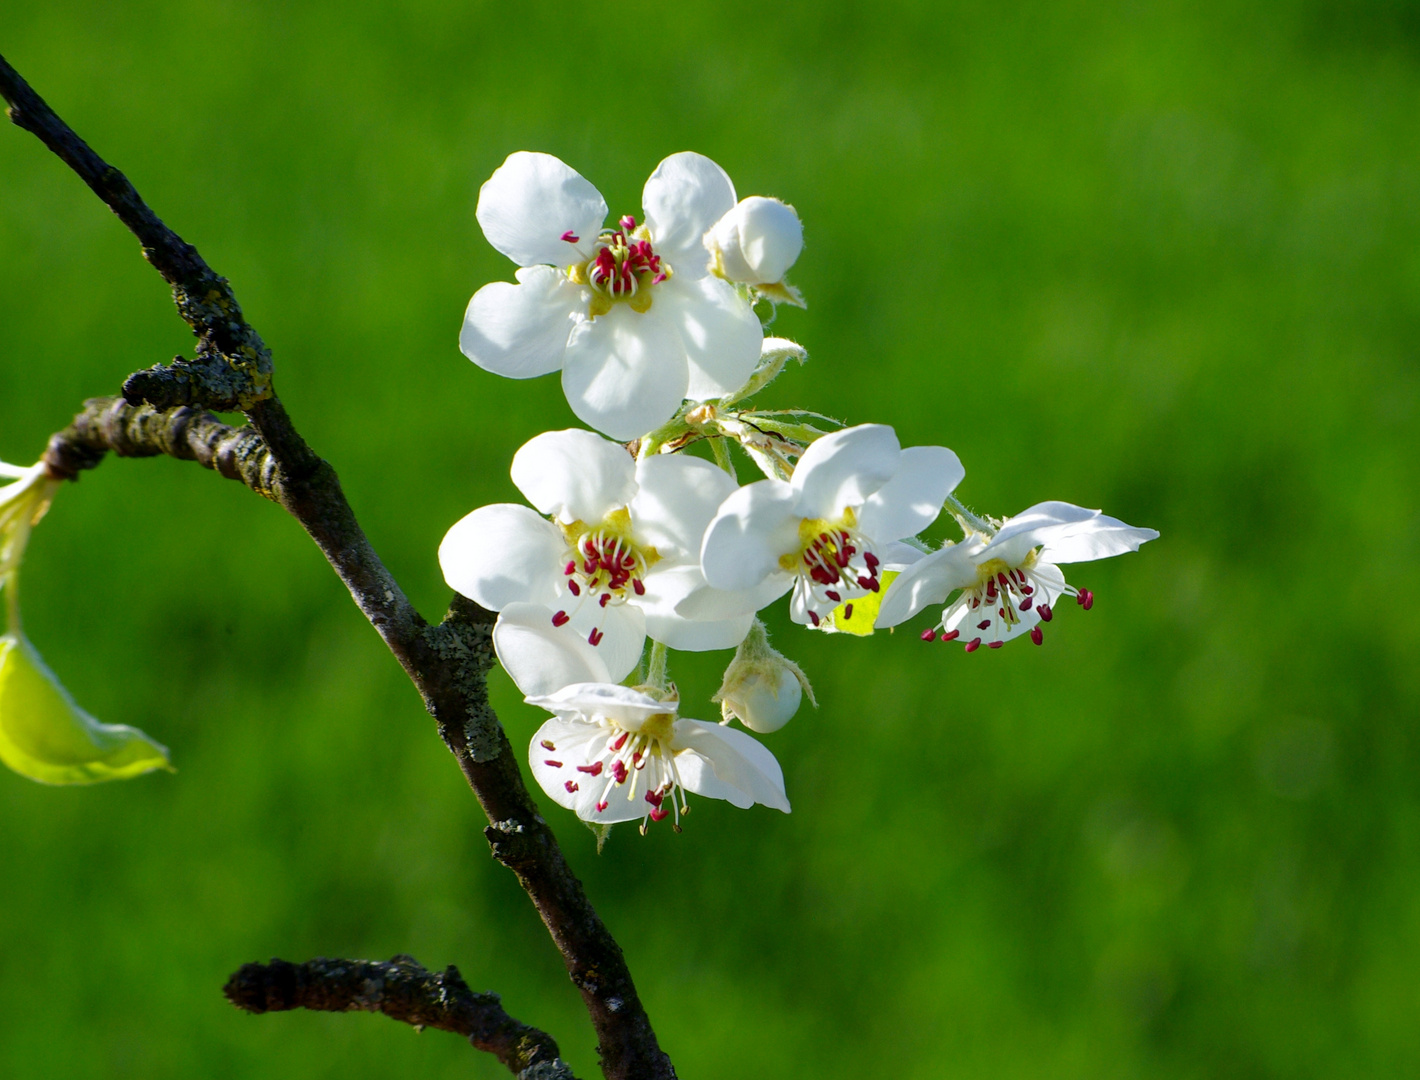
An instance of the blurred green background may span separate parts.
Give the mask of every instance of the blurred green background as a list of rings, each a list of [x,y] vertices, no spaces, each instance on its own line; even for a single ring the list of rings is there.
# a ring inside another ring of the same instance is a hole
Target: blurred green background
[[[963,456],[967,503],[1003,515],[1048,497],[1077,501],[1164,533],[1139,553],[1070,572],[1099,595],[1093,613],[1064,605],[1040,650],[1024,642],[972,656],[901,633],[865,641],[810,635],[773,609],[775,638],[814,678],[822,706],[765,740],[783,763],[794,814],[699,801],[683,835],[618,829],[599,858],[590,832],[548,803],[571,862],[624,947],[665,1049],[689,1077],[1396,1077],[1420,1074],[1420,774],[1416,352],[1420,333],[1420,6],[1400,0],[1157,4],[504,4],[435,0],[349,4],[227,0],[53,0],[0,8],[0,52],[226,276],[276,355],[278,388],[307,439],[335,465],[375,545],[426,615],[448,603],[434,553],[445,528],[476,505],[516,498],[506,465],[524,439],[573,422],[555,378],[514,384],[477,370],[455,348],[462,309],[475,288],[514,269],[485,243],[472,215],[478,186],[513,149],[555,152],[600,186],[615,213],[638,212],[643,179],[665,154],[692,147],[719,160],[743,193],[781,195],[801,211],[809,244],[792,277],[811,302],[774,325],[814,354],[767,398],[897,427],[904,443],[943,442]],[[502,993],[510,1013],[552,1032],[579,1073],[596,1076],[590,1028],[552,947],[511,875],[488,858],[480,813],[413,692],[309,541],[278,509],[188,462],[111,460],[60,496],[31,546],[24,581],[28,633],[87,710],[143,728],[170,746],[179,772],[90,789],[48,789],[0,771],[0,1076],[67,1078],[506,1076],[456,1038],[368,1016],[240,1015],[219,994],[228,972],[254,958],[411,954]],[[29,464],[87,396],[114,392],[128,372],[192,349],[162,285],[109,212],[26,132],[0,128],[0,458]],[[674,660],[688,715],[707,717],[726,653]],[[540,723],[500,673],[493,695],[516,746]]]

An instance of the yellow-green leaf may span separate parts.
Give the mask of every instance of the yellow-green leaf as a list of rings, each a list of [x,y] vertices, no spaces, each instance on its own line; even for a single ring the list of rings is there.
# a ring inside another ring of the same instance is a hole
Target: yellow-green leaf
[[[855,599],[849,604],[841,605],[833,611],[832,621],[834,630],[860,636],[868,636],[873,633],[883,597],[892,581],[898,576],[898,571],[884,571],[881,576],[881,587],[879,591]],[[852,610],[851,617],[845,613],[850,606]]]
[[[159,768],[171,769],[167,749],[131,726],[102,724],[79,708],[23,635],[7,634],[0,638],[0,761],[19,774],[47,784],[85,784],[128,778]]]

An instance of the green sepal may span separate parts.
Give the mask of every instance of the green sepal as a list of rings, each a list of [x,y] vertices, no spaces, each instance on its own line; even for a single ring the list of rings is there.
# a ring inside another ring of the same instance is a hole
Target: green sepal
[[[167,749],[132,726],[102,724],[79,708],[25,637],[12,633],[0,636],[0,761],[21,775],[45,784],[87,784],[132,777],[157,769],[171,770]]]

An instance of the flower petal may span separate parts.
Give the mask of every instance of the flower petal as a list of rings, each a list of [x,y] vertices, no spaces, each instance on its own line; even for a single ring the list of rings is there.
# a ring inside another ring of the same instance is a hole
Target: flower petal
[[[1090,561],[1137,550],[1142,543],[1158,538],[1158,530],[1130,526],[1118,519],[1101,514],[1068,531],[1052,535],[1045,542],[1039,557],[1054,563],[1068,563]]]
[[[630,511],[637,537],[656,548],[662,559],[690,559],[697,562],[705,531],[721,505],[736,489],[736,484],[724,471],[707,461],[682,454],[659,454],[642,460],[635,465],[637,491],[630,503]]]
[[[712,587],[731,591],[757,588],[769,575],[783,572],[778,559],[799,549],[799,497],[789,483],[767,479],[739,488],[728,497],[707,529],[701,552],[701,566],[707,581]]]
[[[686,790],[711,797],[722,798],[741,808],[758,803],[789,813],[790,805],[785,792],[782,770],[771,752],[751,736],[732,728],[695,720],[682,719],[675,723],[673,747],[694,752],[678,756],[675,762]],[[702,767],[702,762],[710,766],[709,772]]]
[[[526,702],[563,716],[578,715],[592,719],[610,719],[624,729],[634,732],[638,731],[647,719],[654,715],[675,712],[676,702],[661,702],[638,690],[608,682],[586,682],[567,685],[557,691],[542,695],[529,695]]]
[[[702,244],[702,237],[719,219],[736,205],[736,195],[732,182],[724,170],[709,158],[694,152],[681,152],[665,158],[651,175],[644,188],[642,200],[646,223],[655,249],[671,266],[676,275],[691,280],[705,276],[708,271],[709,256]]]
[[[688,399],[701,401],[723,397],[743,387],[759,362],[764,338],[763,327],[749,304],[724,280],[708,277],[697,280],[684,280],[679,275],[659,287],[655,302],[674,314],[689,366]]]
[[[688,564],[665,570],[655,569],[645,578],[646,594],[638,603],[646,617],[646,631],[649,636],[673,649],[688,651],[704,651],[735,647],[744,639],[753,621],[753,613],[749,611],[735,614],[727,618],[708,620],[693,619],[677,613],[676,606],[696,591],[708,589],[698,564]]]
[[[542,264],[565,265],[589,258],[596,238],[607,215],[607,206],[599,191],[576,171],[552,155],[533,152],[517,152],[509,156],[480,189],[476,217],[491,245],[521,267]],[[575,243],[563,238],[569,234],[578,238]]]
[[[573,684],[606,682],[626,675],[613,675],[598,652],[583,639],[564,628],[554,627],[551,622],[552,611],[542,605],[517,603],[508,605],[500,614],[493,631],[493,640],[498,659],[520,690],[528,697],[553,693]]]
[[[684,400],[689,377],[684,349],[673,313],[654,303],[650,310],[640,315],[625,304],[615,304],[610,312],[576,325],[569,339],[562,375],[563,388],[574,413],[583,421],[617,439],[632,440],[653,430],[671,418]]]
[[[880,607],[876,623],[877,627],[891,627],[907,620],[928,605],[944,601],[955,590],[975,583],[977,577],[975,556],[983,547],[979,540],[967,540],[927,554],[901,572],[888,588]]]
[[[1007,519],[992,539],[983,558],[999,558],[1013,566],[1019,565],[1030,551],[1055,536],[1063,536],[1099,515],[1100,511],[1087,509],[1061,501],[1050,501],[1037,504]]]
[[[791,588],[794,578],[787,573],[777,572],[768,576],[756,587],[738,590],[717,589],[706,584],[694,590],[676,604],[676,614],[697,621],[712,621],[732,618],[746,614],[752,614],[771,604]]]
[[[566,608],[571,619],[564,629],[573,634],[599,654],[614,681],[624,678],[637,666],[643,650],[646,634],[646,622],[642,611],[632,603],[601,606],[590,597],[584,596],[581,602],[574,607]],[[590,632],[595,628],[598,632],[597,644],[590,647]]]
[[[940,513],[946,498],[964,477],[964,469],[956,454],[948,448],[937,446],[919,446],[902,449],[898,468],[893,478],[869,497],[859,516],[859,527],[864,534],[881,543],[915,535],[930,525]]]
[[[636,466],[633,458],[622,445],[580,428],[542,433],[528,441],[515,453],[510,472],[514,483],[533,506],[567,524],[577,521],[598,525],[609,512],[626,506],[636,492]]]
[[[563,364],[569,335],[583,316],[586,306],[582,288],[570,282],[563,271],[537,266],[517,271],[518,285],[498,281],[484,286],[471,298],[460,334],[460,350],[478,366],[509,378],[533,378],[559,369]]]
[[[865,424],[835,432],[820,438],[809,446],[794,469],[792,485],[800,497],[799,512],[802,517],[837,520],[848,507],[859,508],[876,491],[890,481],[898,469],[901,450],[895,432],[887,425]]]
[[[529,749],[530,766],[535,779],[551,799],[563,807],[574,810],[583,820],[589,820],[606,782],[578,771],[579,766],[589,766],[601,757],[606,744],[607,729],[598,724],[555,717],[545,722],[533,736]],[[569,791],[568,782],[574,785]]]
[[[439,561],[446,581],[454,590],[495,612],[517,601],[551,605],[559,599],[563,565],[569,548],[559,528],[527,507],[515,504],[494,504],[477,509],[452,526],[439,546]]]

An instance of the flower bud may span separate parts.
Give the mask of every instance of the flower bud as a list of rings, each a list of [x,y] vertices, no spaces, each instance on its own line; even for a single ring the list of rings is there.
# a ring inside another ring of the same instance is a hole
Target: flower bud
[[[800,668],[770,646],[764,625],[756,618],[727,669],[720,689],[713,699],[721,704],[723,723],[738,718],[747,728],[760,733],[773,732],[784,726],[796,713],[805,694],[815,704],[811,686]]]
[[[803,244],[802,224],[792,207],[776,199],[753,196],[741,201],[718,221],[705,236],[704,242],[711,255],[711,269],[718,275],[733,282],[759,286],[778,286],[801,252]]]
[[[759,733],[773,732],[784,726],[798,710],[802,699],[802,690],[798,678],[787,667],[779,668],[777,682],[773,670],[755,670],[739,681],[738,685],[721,697],[722,716],[738,719],[748,728]]]

